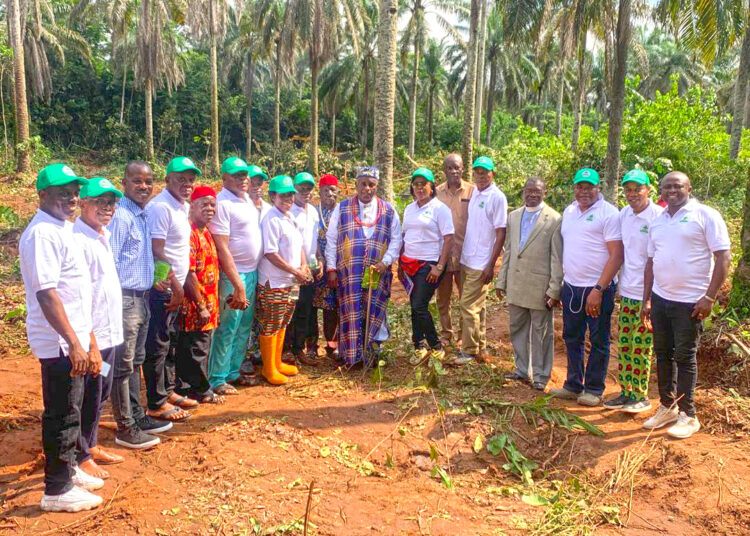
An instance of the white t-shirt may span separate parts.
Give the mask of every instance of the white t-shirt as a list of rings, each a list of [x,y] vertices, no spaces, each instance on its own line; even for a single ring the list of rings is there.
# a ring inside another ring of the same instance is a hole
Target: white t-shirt
[[[258,267],[259,274],[258,281],[260,285],[269,284],[271,288],[286,288],[298,284],[297,279],[291,274],[273,265],[265,256],[270,253],[278,253],[292,268],[299,268],[301,264],[301,257],[303,245],[303,237],[290,213],[284,214],[274,206],[263,219],[261,225],[264,244],[264,255],[261,260]]]
[[[260,213],[245,193],[242,199],[224,187],[217,195],[217,204],[215,216],[208,226],[210,232],[214,235],[229,236],[228,247],[238,273],[248,273],[256,270],[263,252],[262,237],[260,226]]]
[[[260,208],[255,207],[259,212],[259,221],[261,224],[263,219],[274,206],[261,198],[260,203]],[[254,202],[252,206],[255,206]]]
[[[619,218],[619,213],[613,205],[604,200],[600,193],[598,200],[582,213],[576,200],[564,210],[562,218],[561,231],[563,242],[563,261],[564,281],[573,286],[580,287],[592,287],[596,285],[609,258],[607,242],[622,241]]]
[[[692,199],[671,217],[667,208],[652,222],[649,234],[648,256],[653,258],[653,270],[654,276],[653,293],[668,300],[686,303],[695,303],[704,295],[709,286],[714,264],[713,253],[730,249],[730,240],[725,222],[718,211]]]
[[[493,182],[481,192],[478,188],[474,188],[469,202],[466,232],[460,260],[460,264],[474,270],[484,270],[491,258],[496,239],[496,230],[507,226],[507,198]]]
[[[71,223],[55,218],[39,209],[21,236],[19,243],[19,262],[25,289],[27,312],[26,325],[28,341],[32,352],[38,359],[59,358],[60,348],[66,356],[69,352],[68,344],[51,326],[44,315],[36,295],[38,291],[54,288],[62,304],[69,322],[84,350],[88,352],[92,327],[92,294],[91,279],[80,243],[73,236]]]
[[[191,228],[188,216],[189,204],[180,202],[165,188],[149,202],[146,208],[147,221],[152,238],[165,240],[164,253],[170,264],[178,280],[184,285],[189,269],[190,241]]]
[[[413,259],[430,262],[437,262],[442,251],[444,236],[454,234],[454,226],[450,208],[435,197],[420,208],[416,200],[406,207],[402,224],[404,240],[404,254]]]
[[[90,273],[92,285],[92,320],[93,330],[97,344],[100,349],[107,349],[120,345],[123,341],[122,293],[111,247],[109,243],[110,233],[105,227],[101,235],[78,217],[72,226],[75,240],[81,244],[86,262]]]
[[[621,209],[619,216],[621,232],[624,250],[624,261],[620,271],[619,292],[621,296],[635,300],[642,300],[643,296],[644,276],[644,269],[647,261],[648,237],[651,223],[664,209],[650,200],[648,206],[638,214],[634,213],[632,208],[628,205]]]
[[[303,244],[308,264],[311,262],[312,255],[317,257],[317,242],[319,221],[320,221],[318,212],[314,206],[309,204],[304,208],[294,203],[290,211],[290,213],[295,220],[298,228],[302,232],[303,238]]]

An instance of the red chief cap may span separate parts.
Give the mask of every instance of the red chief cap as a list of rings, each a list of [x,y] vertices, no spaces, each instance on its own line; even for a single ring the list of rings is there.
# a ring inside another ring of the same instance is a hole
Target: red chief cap
[[[328,185],[338,186],[338,182],[339,182],[337,177],[331,174],[323,174],[320,178],[318,184],[319,188],[323,186]]]
[[[216,197],[217,195],[214,189],[209,186],[205,186],[201,185],[194,188],[190,198],[192,202],[197,199],[202,197],[209,196]]]

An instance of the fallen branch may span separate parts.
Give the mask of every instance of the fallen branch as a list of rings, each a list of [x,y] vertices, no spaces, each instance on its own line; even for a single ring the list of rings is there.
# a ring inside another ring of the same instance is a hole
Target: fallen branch
[[[310,482],[308,495],[305,514],[304,519],[303,536],[307,536],[308,534],[309,517],[311,508],[312,496],[314,488],[314,480]]]

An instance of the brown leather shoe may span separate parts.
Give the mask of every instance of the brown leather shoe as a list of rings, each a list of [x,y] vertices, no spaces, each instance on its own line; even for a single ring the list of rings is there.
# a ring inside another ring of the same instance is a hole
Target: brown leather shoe
[[[320,363],[317,357],[317,353],[311,350],[310,352],[306,353],[302,352],[295,354],[295,358],[297,362],[307,366],[311,366],[315,367]]]

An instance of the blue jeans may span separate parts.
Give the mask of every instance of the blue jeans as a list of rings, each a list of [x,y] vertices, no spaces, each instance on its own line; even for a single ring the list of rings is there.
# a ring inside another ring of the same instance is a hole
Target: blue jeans
[[[233,309],[227,306],[227,299],[235,292],[232,284],[222,271],[220,281],[220,313],[219,326],[214,332],[210,350],[209,367],[209,382],[212,389],[230,381],[236,380],[240,374],[240,368],[247,350],[248,342],[253,325],[253,321],[258,271],[238,273],[245,287],[245,295],[250,305],[245,310]]]
[[[426,279],[430,272],[432,267],[430,263],[425,263],[412,278],[414,285],[410,297],[412,332],[412,338],[415,348],[419,348],[424,340],[431,349],[438,349],[442,346],[435,327],[433,318],[428,307],[431,300],[442,279],[444,271],[436,283],[429,283]]]
[[[561,298],[563,306],[563,337],[565,342],[568,362],[567,378],[563,388],[575,393],[585,391],[599,396],[603,394],[609,358],[611,318],[614,308],[615,284],[611,283],[603,292],[599,316],[595,318],[587,315],[585,311],[586,300],[593,287],[575,287],[564,281]],[[585,338],[588,327],[591,348],[588,358],[584,366]]]

